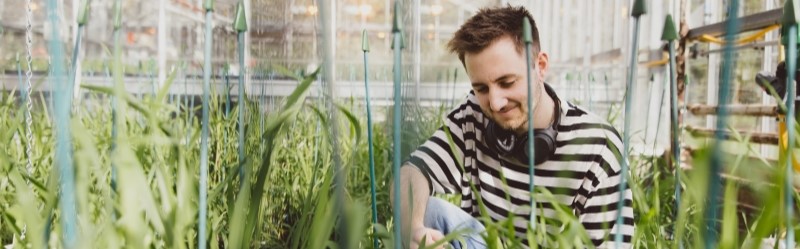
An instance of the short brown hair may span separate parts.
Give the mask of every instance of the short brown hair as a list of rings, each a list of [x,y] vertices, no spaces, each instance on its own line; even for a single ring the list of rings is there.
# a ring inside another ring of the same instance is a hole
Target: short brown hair
[[[509,5],[504,7],[492,8],[482,8],[472,17],[465,22],[454,35],[447,45],[449,51],[457,54],[463,65],[465,53],[476,53],[481,51],[487,47],[494,41],[499,38],[507,35],[511,37],[515,44],[517,51],[521,53],[523,49],[522,21],[524,17],[528,17],[531,23],[532,31],[532,50],[539,51],[540,47],[538,30],[535,21],[527,10],[523,7],[513,7]]]

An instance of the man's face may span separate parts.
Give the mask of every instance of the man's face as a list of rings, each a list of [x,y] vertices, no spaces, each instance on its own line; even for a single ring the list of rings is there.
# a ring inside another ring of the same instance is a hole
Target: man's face
[[[483,113],[505,129],[520,132],[527,130],[528,113],[527,104],[527,81],[526,60],[524,54],[517,51],[513,41],[509,36],[503,36],[492,43],[485,49],[477,53],[468,53],[463,56],[467,73],[472,83],[472,87],[478,100]],[[538,70],[530,73],[540,73],[539,78],[541,78],[543,73],[546,69],[547,57],[543,52],[540,56],[532,57],[532,63],[538,63]],[[537,101],[541,95],[540,83],[532,81],[533,86],[532,93]]]

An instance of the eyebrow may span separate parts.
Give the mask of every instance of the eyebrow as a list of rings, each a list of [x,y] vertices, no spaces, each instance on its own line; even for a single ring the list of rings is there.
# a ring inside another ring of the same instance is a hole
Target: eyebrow
[[[500,82],[516,76],[513,74],[505,74],[493,80],[493,82]],[[480,86],[486,84],[482,82],[473,82],[471,83],[472,87]]]

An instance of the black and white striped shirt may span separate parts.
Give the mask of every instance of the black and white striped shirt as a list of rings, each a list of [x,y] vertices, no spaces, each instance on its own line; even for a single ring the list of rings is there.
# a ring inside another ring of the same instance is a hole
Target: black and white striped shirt
[[[557,203],[570,209],[585,228],[594,245],[603,248],[615,248],[614,237],[615,233],[621,232],[624,240],[623,248],[629,248],[634,231],[632,193],[628,187],[625,191],[625,198],[623,212],[624,224],[621,229],[616,227],[619,193],[622,142],[616,130],[601,118],[565,101],[553,99],[560,102],[561,113],[555,153],[545,162],[535,166],[534,184],[538,188],[544,188],[553,194]],[[527,245],[526,232],[530,210],[529,177],[527,163],[508,157],[500,157],[492,150],[488,149],[482,134],[489,122],[488,117],[484,116],[474,95],[470,93],[466,101],[447,115],[444,126],[440,128],[410,156],[408,163],[419,168],[428,179],[431,193],[458,194],[462,196],[460,208],[475,217],[481,217],[477,195],[481,198],[486,208],[487,215],[495,221],[505,221],[511,212],[515,215],[513,222],[517,236]],[[555,236],[561,233],[558,223],[558,217],[553,201],[537,199],[537,216],[557,223],[548,227],[547,232]],[[474,184],[477,194],[471,188],[470,183]],[[538,244],[551,248],[555,245]]]

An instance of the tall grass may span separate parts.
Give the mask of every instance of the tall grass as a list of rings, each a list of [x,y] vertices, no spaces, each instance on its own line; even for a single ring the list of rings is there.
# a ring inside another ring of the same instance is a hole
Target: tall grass
[[[391,173],[391,120],[374,125],[378,218],[379,224],[369,224],[370,193],[365,118],[363,108],[353,99],[339,101],[335,110],[325,110],[319,100],[305,98],[304,94],[314,82],[314,73],[303,77],[297,76],[299,89],[292,96],[282,100],[282,109],[264,114],[257,98],[246,99],[246,136],[244,164],[252,174],[243,183],[238,177],[238,161],[236,137],[239,110],[234,106],[228,116],[224,115],[224,94],[213,92],[210,104],[209,241],[210,248],[336,248],[336,241],[347,240],[361,248],[372,248],[372,236],[378,236],[383,248],[391,248],[393,223],[388,191]],[[197,115],[185,115],[198,110],[168,102],[167,93],[171,80],[158,92],[140,99],[130,95],[118,96],[119,104],[127,108],[118,116],[123,123],[116,149],[111,153],[111,111],[109,107],[112,88],[88,87],[88,101],[82,101],[71,121],[75,171],[80,248],[196,248],[199,162],[199,121]],[[633,191],[636,229],[632,243],[638,248],[677,248],[680,240],[688,248],[700,247],[703,241],[705,199],[714,198],[721,202],[720,248],[760,248],[764,238],[781,236],[785,230],[782,217],[782,164],[741,153],[727,155],[723,196],[707,196],[708,152],[705,144],[690,139],[691,145],[696,148],[689,161],[692,170],[675,171],[665,158],[632,157],[630,183]],[[53,127],[45,99],[35,94],[33,171],[29,177],[25,169],[23,112],[13,92],[3,92],[0,106],[0,148],[0,245],[14,244],[16,248],[61,248],[57,173],[53,166]],[[558,220],[544,220],[526,235],[532,246],[591,247],[579,222],[569,207],[557,206]],[[441,125],[441,120],[448,108],[426,109],[409,105],[406,110],[403,151],[410,151]],[[484,235],[493,248],[522,246],[522,240],[513,236],[512,216],[498,222],[482,217],[487,229]],[[334,214],[332,154],[338,152],[347,175],[345,216]],[[677,217],[673,216],[675,173],[681,172],[685,193]],[[330,122],[338,122],[343,135],[334,150],[327,132]],[[347,219],[352,226],[347,238],[334,228],[341,219]],[[552,200],[552,194],[540,189],[533,194],[540,200]],[[333,111],[341,112],[345,118],[333,121],[324,114]],[[112,163],[117,168],[116,191],[111,187]],[[546,223],[562,231],[554,235],[546,233]],[[748,148],[746,137],[729,143]],[[443,196],[458,203],[459,196]],[[378,234],[372,234],[372,226],[377,226]]]

